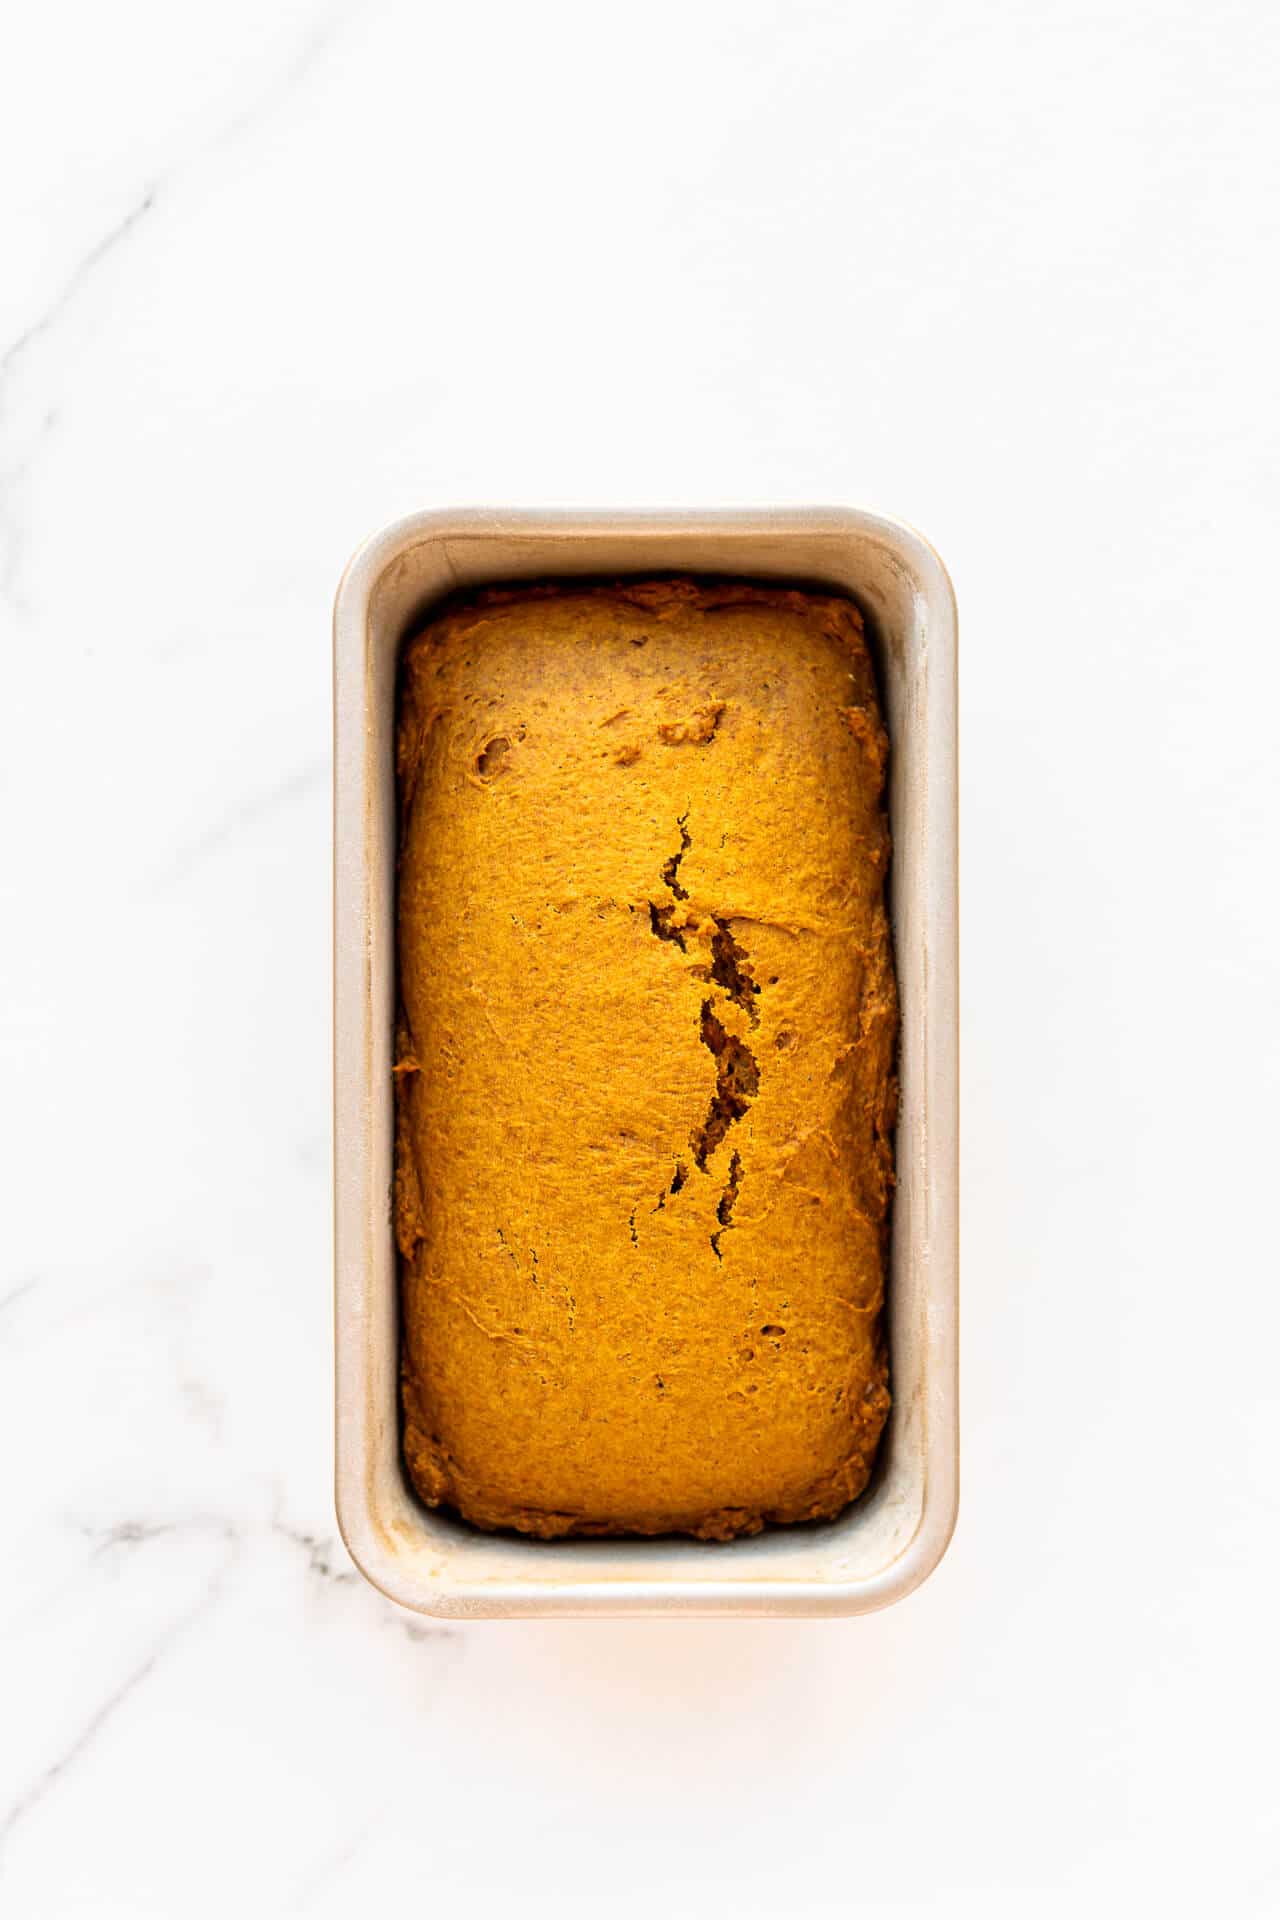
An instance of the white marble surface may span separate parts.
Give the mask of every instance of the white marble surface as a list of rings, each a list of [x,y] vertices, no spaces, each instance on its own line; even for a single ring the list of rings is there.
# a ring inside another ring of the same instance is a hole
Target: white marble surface
[[[1277,12],[1267,4],[709,5],[82,4],[57,0],[14,17],[0,81],[0,623],[3,629],[3,1277],[0,1281],[0,1908],[7,1918],[369,1913],[995,1915],[1280,1910],[1274,1752],[1277,1408],[1275,710]],[[328,617],[336,577],[355,540],[393,514],[430,504],[735,504],[820,500],[878,506],[923,526],[953,568],[963,617],[964,1493],[956,1543],[933,1581],[899,1609],[854,1622],[432,1626],[398,1614],[354,1574],[336,1537],[330,1497]]]

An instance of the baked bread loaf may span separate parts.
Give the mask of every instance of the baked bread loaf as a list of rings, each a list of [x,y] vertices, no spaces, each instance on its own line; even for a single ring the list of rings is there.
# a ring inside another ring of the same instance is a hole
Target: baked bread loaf
[[[884,890],[890,846],[882,796],[887,744],[859,612],[846,598],[736,583],[664,580],[492,590],[453,605],[405,646],[397,740],[400,827],[395,1222],[402,1272],[404,1455],[418,1494],[481,1525],[542,1535],[682,1532],[715,1540],[836,1513],[864,1489],[889,1403],[881,1315],[891,1187],[897,1009]]]

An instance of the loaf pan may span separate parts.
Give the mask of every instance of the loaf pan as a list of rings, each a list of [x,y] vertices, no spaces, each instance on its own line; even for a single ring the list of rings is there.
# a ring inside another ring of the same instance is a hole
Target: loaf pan
[[[403,1607],[455,1617],[634,1615],[844,1615],[873,1610],[907,1595],[939,1563],[954,1526],[958,1492],[957,1367],[957,962],[956,613],[951,584],[934,550],[908,527],[857,510],[698,514],[426,512],[395,523],[360,547],[337,589],[334,626],[335,756],[335,1065],[336,1497],[338,1524],[353,1559],[372,1583]],[[782,580],[846,591],[861,605],[876,654],[892,745],[888,797],[893,843],[890,902],[902,1011],[897,1171],[887,1301],[893,1406],[870,1489],[835,1522],[775,1529],[727,1544],[665,1539],[543,1542],[478,1531],[417,1501],[403,1471],[399,1446],[397,1269],[391,1224],[395,862],[393,738],[397,659],[403,639],[445,595],[492,581],[677,572]]]

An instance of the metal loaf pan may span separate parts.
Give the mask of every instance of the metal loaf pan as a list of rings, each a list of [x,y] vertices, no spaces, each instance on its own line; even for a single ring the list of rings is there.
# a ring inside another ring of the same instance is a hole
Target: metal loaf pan
[[[426,1613],[467,1617],[651,1614],[837,1615],[868,1611],[905,1596],[936,1566],[952,1533],[957,1505],[957,941],[956,612],[950,581],[932,548],[907,527],[857,510],[669,514],[428,512],[395,523],[359,549],[340,583],[335,606],[335,924],[336,1490],[339,1527],[357,1566],[394,1601]],[[481,1533],[422,1506],[408,1488],[399,1453],[397,1272],[390,1219],[396,831],[392,750],[397,657],[403,637],[443,595],[494,580],[675,571],[820,583],[848,592],[863,608],[876,652],[890,733],[891,909],[902,1008],[900,1113],[888,1300],[893,1402],[878,1470],[867,1493],[832,1524],[777,1529],[723,1546],[680,1539],[544,1542]]]

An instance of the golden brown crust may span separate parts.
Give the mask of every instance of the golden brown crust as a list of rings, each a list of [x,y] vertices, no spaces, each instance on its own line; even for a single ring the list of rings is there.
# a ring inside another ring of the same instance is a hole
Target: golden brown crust
[[[542,1535],[681,1532],[716,1540],[837,1513],[864,1488],[889,1404],[880,1314],[891,1186],[897,1004],[883,891],[889,842],[881,795],[887,744],[858,611],[844,598],[736,582],[648,581],[490,590],[452,608],[406,645],[396,746],[401,825],[395,1217],[403,1280],[405,1457],[418,1493],[482,1525]]]

